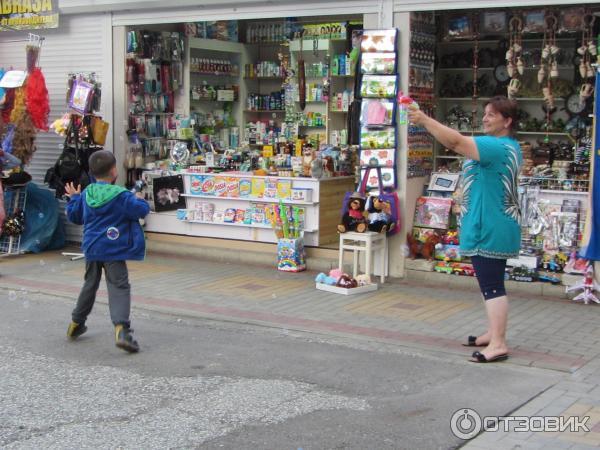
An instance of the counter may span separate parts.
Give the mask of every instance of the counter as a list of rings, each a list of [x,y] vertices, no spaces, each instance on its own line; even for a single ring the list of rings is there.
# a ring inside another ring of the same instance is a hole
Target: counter
[[[255,176],[244,173],[226,172],[217,174],[182,173],[184,184],[184,194],[187,213],[183,211],[152,212],[146,219],[146,231],[160,233],[272,243],[277,242],[273,229],[266,221],[260,221],[261,215],[250,223],[238,219],[228,222],[222,221],[225,211],[237,211],[239,215],[250,214],[255,209],[259,211],[267,205],[278,204],[281,198],[283,203],[302,210],[304,217],[304,245],[316,247],[336,242],[338,238],[336,228],[340,220],[340,213],[345,193],[354,190],[354,176],[317,179],[296,177],[271,177]],[[207,221],[201,212],[204,207],[215,211]],[[292,190],[296,195],[292,197]]]

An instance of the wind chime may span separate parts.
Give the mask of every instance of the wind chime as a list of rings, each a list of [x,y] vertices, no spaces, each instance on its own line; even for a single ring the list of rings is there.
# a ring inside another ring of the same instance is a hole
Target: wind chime
[[[557,110],[554,97],[552,90],[552,80],[557,79],[559,75],[557,57],[560,52],[556,39],[556,35],[558,24],[557,18],[552,14],[548,14],[545,19],[545,28],[542,46],[541,59],[541,66],[538,72],[538,81],[542,86],[542,92],[544,100],[543,108],[546,114],[546,124],[545,122],[546,135],[543,142],[549,142],[549,130],[551,122],[551,117]]]
[[[579,91],[580,103],[582,106],[593,93],[594,87],[595,70],[591,65],[597,63],[598,58],[597,47],[594,41],[593,32],[593,27],[595,20],[595,16],[589,13],[584,16],[582,24],[582,36],[581,45],[576,51],[580,55],[581,59],[579,66],[579,72],[582,80],[582,84]]]
[[[523,26],[521,18],[517,17],[513,17],[509,23],[509,47],[506,53],[507,67],[507,72],[511,79],[507,89],[508,98],[514,100],[520,89],[522,84],[519,77],[523,75],[524,71],[524,65],[522,57],[523,48],[522,45],[522,32]]]

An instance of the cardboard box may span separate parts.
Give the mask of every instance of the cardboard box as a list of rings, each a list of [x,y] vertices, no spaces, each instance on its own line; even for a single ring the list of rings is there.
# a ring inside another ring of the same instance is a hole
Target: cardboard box
[[[517,258],[511,258],[507,260],[507,266],[515,267],[519,267],[523,266],[529,269],[536,269],[538,266],[540,261],[538,256],[529,256],[521,255]]]

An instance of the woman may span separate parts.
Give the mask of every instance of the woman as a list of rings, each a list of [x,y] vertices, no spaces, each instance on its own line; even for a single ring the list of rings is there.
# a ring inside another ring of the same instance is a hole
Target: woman
[[[485,136],[469,137],[443,125],[416,109],[410,109],[408,115],[410,123],[424,127],[445,147],[466,157],[463,167],[463,197],[460,239],[461,254],[471,257],[481,291],[484,297],[489,326],[487,332],[479,336],[468,336],[467,346],[486,347],[482,350],[474,352],[471,361],[483,363],[505,360],[508,356],[506,333],[508,302],[504,285],[504,277],[507,258],[518,256],[520,245],[519,207],[518,196],[518,176],[522,159],[520,147],[514,137],[517,112],[516,102],[498,95],[487,102],[483,118]]]

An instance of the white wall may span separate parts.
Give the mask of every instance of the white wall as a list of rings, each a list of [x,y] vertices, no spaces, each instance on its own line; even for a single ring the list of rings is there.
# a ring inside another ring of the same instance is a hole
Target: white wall
[[[45,77],[50,99],[50,123],[67,112],[66,99],[66,86],[68,72],[96,72],[103,85],[102,114],[109,122],[112,130],[112,55],[109,46],[111,22],[109,14],[97,14],[95,15],[81,15],[61,16],[59,29],[37,30],[38,34],[45,37],[40,56],[39,64]],[[54,164],[60,153],[64,139],[51,132],[39,132],[36,141],[37,150],[27,170],[32,175],[34,182],[42,185],[46,170]],[[25,50],[26,42],[8,42],[13,40],[26,38],[29,32],[1,32],[0,37],[0,67],[20,69],[25,69]],[[78,228],[68,227],[68,238],[76,240],[80,237]],[[110,134],[107,139],[107,149],[112,149],[112,139]]]

